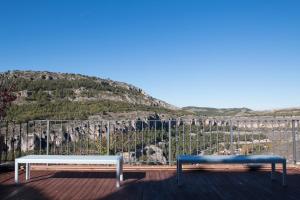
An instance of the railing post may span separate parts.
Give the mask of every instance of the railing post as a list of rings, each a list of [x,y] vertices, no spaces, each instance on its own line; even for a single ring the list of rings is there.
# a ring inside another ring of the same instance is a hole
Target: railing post
[[[175,142],[176,150],[175,157],[177,160],[177,156],[179,155],[179,130],[178,129],[179,127],[177,119],[178,120],[177,118],[175,121]]]
[[[9,125],[7,120],[6,122],[6,126],[5,135],[5,160],[4,158],[5,162],[8,160],[8,143],[7,145],[8,141],[8,129]]]
[[[230,121],[230,150],[231,150],[230,154],[234,153],[233,152],[233,127],[231,119]]]
[[[21,157],[22,155],[22,124],[20,121],[19,128],[19,135],[18,148],[19,152],[17,153],[19,154],[18,157]]]
[[[12,150],[12,160],[15,160],[15,141],[16,143],[15,136],[15,127],[16,129],[15,125],[15,121],[13,121],[12,134],[11,142]]]
[[[295,124],[295,120],[292,120],[292,133],[293,147],[293,161],[295,165],[297,161],[296,152],[296,131]]]
[[[51,121],[47,120],[47,128],[46,132],[47,138],[47,142],[46,146],[47,144],[46,149],[46,154],[49,155],[49,138],[50,126],[50,122]]]
[[[168,139],[169,137],[169,165],[171,165],[172,154],[171,153],[171,143],[172,145],[171,138],[171,120],[169,120],[169,132],[168,137],[169,135]]]
[[[39,139],[40,137],[39,144],[39,153],[41,156],[42,152],[42,140],[41,142],[42,136],[42,121],[40,121],[39,124]]]
[[[29,127],[28,120],[26,123],[26,152],[27,154],[29,150],[28,139]],[[34,122],[34,129],[35,127],[35,120]],[[35,135],[35,130],[34,133]]]
[[[135,165],[137,161],[137,121],[135,120],[134,124],[135,122],[135,131],[134,135],[135,141],[134,140],[135,146]],[[118,138],[116,136],[115,134],[115,138]],[[118,141],[115,141],[115,145],[116,143]]]
[[[210,152],[209,150],[210,154],[213,154],[212,147],[212,125],[213,121],[211,119],[209,122],[209,127],[210,139],[209,143],[211,144],[209,144]]]
[[[64,136],[63,129],[63,121],[61,121],[61,136],[60,147],[61,151],[60,154],[63,155],[63,140]]]
[[[1,123],[2,125],[2,120],[0,120],[0,165],[2,161],[2,151],[4,148],[4,137],[2,136],[1,127],[2,129]]]
[[[110,123],[111,122],[107,121],[107,131],[106,135],[107,143],[107,155],[111,154],[110,153],[109,151],[110,149]]]
[[[192,129],[192,119],[190,122],[189,138],[189,150],[190,156],[192,153],[192,135],[191,137]]]

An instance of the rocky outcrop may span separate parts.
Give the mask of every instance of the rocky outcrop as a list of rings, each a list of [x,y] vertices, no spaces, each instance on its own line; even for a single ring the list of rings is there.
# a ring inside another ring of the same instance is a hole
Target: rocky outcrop
[[[70,98],[64,97],[70,101],[91,101],[104,100],[124,102],[132,104],[139,104],[148,106],[159,107],[165,108],[173,110],[177,110],[180,109],[161,100],[155,98],[151,96],[141,89],[133,85],[108,79],[104,79],[96,77],[92,77],[78,74],[60,73],[44,71],[22,71],[14,70],[16,71],[11,71],[6,75],[16,79],[16,81],[20,80],[33,81],[41,81],[40,84],[44,81],[48,83],[64,84],[56,81],[62,80],[67,81],[89,81],[91,88],[84,87],[74,88],[72,90],[74,95]],[[16,91],[18,98],[16,102],[20,104],[25,104],[26,98],[30,98],[33,92],[24,87],[24,90]],[[41,86],[40,92],[44,92],[49,94],[49,98],[53,101],[55,100],[54,96],[51,91],[43,90]],[[93,89],[93,83],[98,86],[102,88],[101,90]]]
[[[149,145],[147,146],[146,146],[144,150],[146,155],[147,160],[145,160],[149,163],[152,163],[167,164],[167,160],[165,156],[164,155],[163,151],[160,147],[153,145]]]

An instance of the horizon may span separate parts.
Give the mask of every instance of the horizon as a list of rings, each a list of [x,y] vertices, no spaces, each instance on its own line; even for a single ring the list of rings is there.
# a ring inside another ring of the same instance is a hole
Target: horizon
[[[223,109],[249,109],[253,111],[260,111],[258,112],[267,111],[279,110],[290,109],[300,109],[300,107],[283,107],[264,109],[255,109],[245,106],[247,107],[219,107],[203,106],[187,105],[180,107],[172,104],[166,101],[166,103],[168,103],[179,108],[192,107],[204,108]],[[41,72],[58,73],[65,74],[73,74],[87,76],[92,77],[92,75],[76,73],[68,72],[50,71],[45,70],[43,71],[25,70],[11,69],[13,70],[4,71],[0,72],[1,73],[5,73],[9,71],[22,71]],[[99,78],[114,81],[120,82],[132,85],[141,89],[149,95],[155,98],[157,97],[155,97],[146,91],[144,89],[130,83],[114,80],[108,77],[102,77],[96,76],[96,78]],[[160,100],[162,100],[161,98]]]
[[[191,1],[187,3],[183,1],[153,1],[149,2],[139,1],[105,1],[84,3],[84,1],[49,1],[3,2],[0,8],[0,25],[5,28],[0,32],[0,71],[17,70],[48,71],[66,73],[75,73],[129,83],[142,89],[148,94],[178,107],[192,106],[218,108],[248,108],[259,111],[300,107],[300,95],[298,91],[300,84],[298,75],[300,71],[300,15],[299,10],[300,2],[291,0],[287,1],[221,1]]]

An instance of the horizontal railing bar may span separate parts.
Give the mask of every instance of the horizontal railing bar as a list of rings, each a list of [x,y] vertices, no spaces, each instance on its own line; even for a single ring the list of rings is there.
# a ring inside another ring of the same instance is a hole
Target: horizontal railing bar
[[[31,153],[36,154],[43,154],[47,152],[50,154],[123,154],[126,163],[135,164],[141,163],[154,164],[174,164],[177,155],[182,154],[261,154],[265,153],[280,154],[284,156],[289,160],[293,159],[295,163],[299,162],[299,150],[295,147],[298,143],[299,122],[300,118],[281,117],[251,118],[234,117],[230,118],[212,117],[203,117],[205,118],[189,119],[178,118],[176,119],[146,119],[124,120],[33,120],[26,122],[21,122],[4,120],[0,120],[0,139],[4,141],[0,143],[5,145],[3,149],[8,149],[2,152],[2,158],[8,159],[12,159],[16,156],[23,155]],[[295,139],[291,138],[294,133]]]

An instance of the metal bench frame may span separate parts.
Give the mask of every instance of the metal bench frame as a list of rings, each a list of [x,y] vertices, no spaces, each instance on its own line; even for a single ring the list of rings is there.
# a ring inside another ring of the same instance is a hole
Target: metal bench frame
[[[116,165],[116,187],[120,187],[120,181],[123,181],[123,160],[122,156],[111,156],[91,155],[29,155],[24,157],[16,158],[15,161],[15,183],[19,182],[18,178],[18,174],[19,164],[25,164],[26,166],[26,180],[30,180],[30,165],[33,164],[109,164]]]
[[[271,164],[272,171],[271,172],[271,180],[274,180],[275,166],[278,162],[282,164],[282,185],[285,186],[287,185],[286,180],[286,159],[282,157],[274,155],[248,155],[250,156],[242,155],[235,155],[221,156],[215,155],[199,156],[185,155],[181,155],[177,157],[177,184],[181,186],[180,180],[182,172],[182,164]]]

